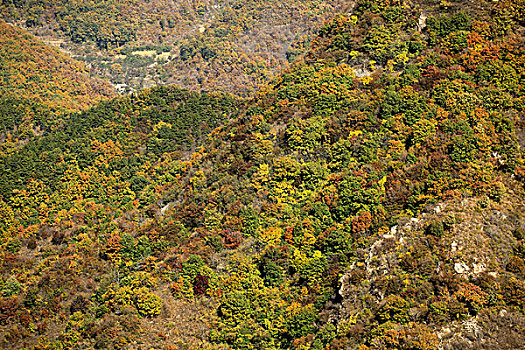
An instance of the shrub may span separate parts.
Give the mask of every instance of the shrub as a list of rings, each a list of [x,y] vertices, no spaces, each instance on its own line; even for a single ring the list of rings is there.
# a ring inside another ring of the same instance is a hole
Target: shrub
[[[502,198],[504,198],[506,194],[506,189],[505,185],[501,182],[497,181],[499,182],[494,183],[489,190],[488,196],[493,200],[496,202],[500,202]]]
[[[197,255],[191,255],[188,259],[187,261],[182,264],[182,274],[188,277],[189,277],[189,279],[193,281],[200,271],[204,265],[204,263],[201,257]]]
[[[293,314],[289,316],[286,328],[287,328],[289,336],[293,339],[303,337],[313,332],[314,328],[314,322],[316,322],[318,318],[318,314],[311,304],[298,310],[294,310]]]
[[[506,266],[506,270],[514,273],[523,275],[525,278],[525,263],[523,259],[516,256],[512,256]]]
[[[437,349],[439,342],[437,335],[433,333],[431,329],[425,325],[420,325],[416,323],[412,322],[404,326],[397,326],[389,322],[382,325],[376,330],[376,333],[371,342],[372,349],[385,349],[408,350],[430,350]],[[359,349],[370,349],[367,347],[362,347]]]
[[[431,321],[440,324],[438,323],[443,323],[449,320],[450,318],[450,313],[449,306],[447,301],[441,300],[442,301],[437,301],[430,304],[429,311],[429,317]]]
[[[438,237],[442,237],[444,232],[444,227],[443,222],[439,221],[432,221],[427,227],[425,231],[426,234]]]
[[[0,324],[6,324],[11,320],[13,320],[16,313],[18,309],[18,301],[16,297],[11,297],[7,298],[0,298]]]
[[[199,274],[195,276],[195,279],[193,285],[193,291],[195,296],[201,295],[205,294],[205,293],[209,287],[209,277],[207,276]]]
[[[467,308],[465,304],[459,301],[455,298],[450,298],[448,302],[449,313],[452,318],[455,319],[461,320],[467,318],[469,313]]]
[[[391,295],[384,299],[383,305],[379,309],[375,317],[382,323],[386,322],[391,321],[398,323],[404,323],[408,322],[409,318],[408,313],[409,303],[401,297],[397,295]]]
[[[521,239],[523,240],[520,240],[515,248],[516,255],[521,258],[524,259],[525,259],[525,239]]]
[[[267,286],[278,286],[282,283],[283,279],[281,270],[279,266],[274,262],[270,260],[265,260],[267,261],[263,261],[261,268],[261,274],[264,280],[264,284]]]
[[[31,250],[32,250],[36,249],[37,245],[36,238],[34,237],[30,237],[27,241],[27,248]]]
[[[148,291],[147,287],[143,287],[136,290],[135,304],[138,311],[140,315],[148,317],[156,316],[156,315],[160,314],[161,309],[162,305],[162,299],[158,296]]]
[[[13,277],[9,277],[9,278],[3,285],[1,291],[2,296],[7,297],[9,297],[20,294],[21,286],[17,279]]]
[[[26,291],[23,303],[26,308],[31,308],[36,306],[38,301],[38,296],[39,292],[38,288],[34,287],[31,287]]]
[[[20,250],[21,246],[21,244],[20,240],[16,237],[15,237],[11,239],[6,243],[5,249],[10,252],[15,254],[16,253]]]
[[[505,298],[506,302],[512,305],[516,305],[522,308],[525,308],[525,282],[513,277],[505,281],[502,285],[503,294]]]
[[[479,286],[474,285],[470,283],[461,283],[459,290],[455,294],[456,299],[461,302],[466,304],[471,314],[475,315],[488,303],[487,294],[481,290]]]
[[[514,230],[513,231],[513,235],[517,240],[521,240],[525,239],[525,229],[523,226],[519,226]],[[525,253],[525,250],[524,251]]]
[[[80,295],[73,300],[73,301],[70,306],[70,313],[73,314],[76,312],[85,312],[88,306],[88,300],[84,297]]]

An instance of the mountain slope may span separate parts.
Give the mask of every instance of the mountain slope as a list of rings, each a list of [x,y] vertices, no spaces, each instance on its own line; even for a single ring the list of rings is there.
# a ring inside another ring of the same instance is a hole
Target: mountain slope
[[[0,20],[0,68],[2,73],[0,77],[0,127],[2,134],[2,152],[9,152],[17,143],[17,138],[24,139],[34,133],[39,133],[50,128],[57,120],[61,114],[85,109],[96,104],[102,100],[114,96],[113,87],[106,81],[90,77],[89,73],[85,66],[55,49],[48,47],[31,34],[4,22]]]
[[[78,322],[86,325],[81,314],[93,305],[90,299],[102,278],[109,282],[115,272],[112,260],[125,251],[100,250],[99,238],[111,244],[114,228],[123,227],[149,233],[136,240],[130,235],[122,241],[115,236],[117,246],[129,242],[129,257],[137,263],[133,269],[147,261],[156,265],[154,255],[163,254],[171,244],[166,237],[148,229],[150,221],[162,212],[163,193],[176,186],[177,178],[184,177],[191,162],[190,154],[203,142],[211,129],[235,116],[242,101],[225,94],[197,94],[175,87],[159,87],[104,102],[93,108],[64,118],[61,125],[43,135],[30,140],[26,145],[0,160],[0,241],[2,246],[0,314],[2,348],[61,346],[98,347],[111,347],[114,340],[106,326],[118,328],[125,323],[121,344],[144,338],[150,342],[148,330],[139,331],[139,323],[149,324],[148,318],[159,314],[161,305],[156,295],[145,289],[132,291],[147,299],[140,316],[130,318],[126,315],[97,326],[93,323],[81,333],[68,333],[70,326],[63,322],[64,311],[79,316]],[[66,248],[72,239],[81,243],[70,250]],[[90,238],[93,228],[101,233],[94,241]],[[137,278],[148,277],[140,271]],[[99,317],[106,313],[103,306]],[[145,280],[145,286],[154,287]],[[35,261],[44,264],[37,267]]]
[[[25,26],[31,31],[67,48],[80,60],[85,60],[97,74],[106,76],[113,82],[135,89],[147,88],[155,84],[177,84],[185,88],[207,91],[219,90],[248,96],[285,66],[287,61],[304,51],[304,45],[316,27],[344,5],[343,1],[300,0],[285,3],[265,0],[260,2],[220,0],[208,1],[99,1],[95,3],[87,1],[32,1],[7,1],[0,5],[0,12],[5,20]]]
[[[34,178],[2,200],[2,295],[0,313],[5,347],[123,348],[143,347],[228,349],[393,349],[518,348],[525,341],[521,328],[525,322],[525,192],[523,94],[524,81],[522,8],[520,0],[491,4],[415,2],[362,0],[350,13],[341,15],[321,27],[308,55],[257,93],[252,100],[217,105],[219,111],[233,118],[218,124],[189,157],[181,161],[178,150],[149,149],[153,136],[163,140],[153,146],[176,140],[173,135],[157,136],[166,124],[185,117],[187,108],[165,121],[166,106],[182,107],[177,88],[161,88],[101,105],[74,121],[78,143],[63,156],[64,175],[53,189]],[[130,162],[135,155],[141,160],[130,182],[122,157]],[[144,130],[144,138],[126,140]],[[146,128],[150,117],[158,127]]]

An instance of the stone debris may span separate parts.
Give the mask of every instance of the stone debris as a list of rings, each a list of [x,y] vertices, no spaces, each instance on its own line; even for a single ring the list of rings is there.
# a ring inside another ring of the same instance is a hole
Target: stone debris
[[[461,262],[459,263],[455,263],[454,266],[454,270],[459,274],[463,274],[469,272],[470,270],[469,266],[466,264]]]

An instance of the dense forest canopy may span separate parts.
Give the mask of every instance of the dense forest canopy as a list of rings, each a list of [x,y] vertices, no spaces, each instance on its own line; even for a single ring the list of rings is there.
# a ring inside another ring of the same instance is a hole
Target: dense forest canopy
[[[1,154],[0,205],[0,323],[2,347],[37,349],[91,348],[244,349],[519,349],[525,342],[525,167],[522,149],[525,145],[524,93],[525,71],[524,2],[360,0],[322,25],[305,53],[251,97],[244,100],[225,93],[196,93],[176,87],[157,87],[102,102],[90,109],[62,115],[45,133],[31,135],[22,146]]]

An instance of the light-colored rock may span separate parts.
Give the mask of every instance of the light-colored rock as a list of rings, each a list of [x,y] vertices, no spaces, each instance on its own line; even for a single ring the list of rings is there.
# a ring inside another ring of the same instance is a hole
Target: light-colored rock
[[[156,56],[156,60],[169,60],[169,57],[171,53],[169,52],[164,52]]]
[[[124,94],[128,88],[128,85],[126,84],[115,84],[114,86],[117,93],[122,94]]]
[[[494,278],[497,278],[498,277],[498,273],[496,272],[489,272],[488,275]]]
[[[486,268],[485,264],[481,263],[479,264],[473,263],[473,272],[476,274],[478,274],[485,271],[486,269]]]
[[[469,271],[470,271],[470,269],[468,265],[464,263],[460,262],[461,263],[455,263],[454,266],[454,270],[459,274],[463,274]]]
[[[171,205],[171,203],[168,203],[168,204],[161,208],[161,211],[160,209],[161,216],[164,216],[169,209],[170,209]]]
[[[481,340],[484,336],[481,328],[478,324],[476,319],[474,318],[462,322],[462,325],[463,333],[466,333],[467,338],[471,338],[468,340]]]
[[[341,286],[338,291],[338,294],[344,298],[348,296],[348,291],[350,282],[349,281],[348,277],[348,273],[346,273],[340,278],[340,282],[339,280]]]
[[[397,234],[397,230],[398,226],[397,225],[393,225],[395,226],[392,226],[390,230],[390,234],[394,236]]]
[[[422,12],[418,20],[418,25],[417,27],[419,31],[420,31],[426,27],[426,20],[428,16],[428,15],[423,12]]]
[[[355,76],[358,78],[360,78],[365,76],[369,76],[373,73],[372,72],[365,69],[357,68],[358,69],[354,69]]]
[[[155,56],[156,54],[156,50],[139,50],[131,52],[131,55],[136,55],[144,57],[149,56]]]

